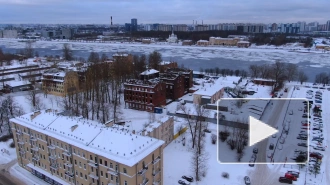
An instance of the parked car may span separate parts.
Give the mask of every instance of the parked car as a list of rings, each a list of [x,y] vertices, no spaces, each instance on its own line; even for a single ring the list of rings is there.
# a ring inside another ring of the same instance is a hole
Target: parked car
[[[255,161],[254,160],[250,160],[249,162],[249,166],[251,167],[255,167],[254,166]]]
[[[316,150],[325,151],[325,147],[319,146],[314,146],[313,148]]]
[[[292,180],[290,179],[285,178],[287,177],[279,177],[279,182],[283,183],[292,184]]]
[[[297,181],[297,177],[293,175],[290,173],[285,173],[285,177],[288,179],[290,179],[294,181]]]
[[[289,115],[293,115],[293,110],[290,110],[289,113]]]
[[[307,143],[298,143],[298,146],[307,147]]]
[[[323,157],[323,155],[317,152],[311,152],[310,154],[310,158],[311,157],[319,159],[322,159]]]
[[[179,180],[178,183],[182,185],[188,185],[191,184],[182,180]]]
[[[193,182],[193,177],[191,176],[182,176],[182,178],[189,182]]]
[[[307,140],[309,138],[306,136],[298,136],[297,139],[303,140]]]
[[[311,118],[311,116],[307,114],[303,114],[302,117],[305,118]]]
[[[247,176],[245,176],[244,179],[245,185],[251,185],[251,182],[249,177]]]
[[[289,170],[291,171],[287,171],[287,173],[289,173],[297,177],[298,178],[299,178],[300,172]]]

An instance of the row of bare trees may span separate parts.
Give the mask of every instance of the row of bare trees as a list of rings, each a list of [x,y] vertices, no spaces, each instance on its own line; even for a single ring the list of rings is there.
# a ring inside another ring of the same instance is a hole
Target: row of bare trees
[[[307,75],[302,71],[298,69],[298,67],[296,64],[286,63],[278,61],[274,62],[276,63],[271,64],[255,65],[251,65],[249,66],[250,76],[253,78],[258,78],[271,79],[275,81],[276,85],[281,85],[284,81],[288,81],[290,82],[295,80],[299,80],[300,83],[306,82],[308,79]]]
[[[179,106],[179,110],[183,112],[187,126],[191,136],[192,148],[192,158],[191,165],[192,163],[192,168],[196,181],[199,181],[206,175],[207,169],[208,154],[205,149],[205,131],[206,131],[208,127],[208,123],[206,120],[210,111],[201,105],[197,105],[197,104],[192,107],[188,107],[184,105],[180,104]]]
[[[200,68],[200,72],[204,73],[208,75],[213,75],[220,76],[218,75],[225,76],[235,76],[233,75],[238,76],[246,77],[248,76],[248,72],[244,70],[240,70],[236,69],[236,70],[229,69],[223,68],[225,69],[221,69],[218,67],[214,67],[216,68],[209,68],[203,69],[205,68]]]
[[[85,72],[79,72],[80,84],[79,90],[73,88],[75,82],[69,78],[67,83],[69,86],[67,96],[60,100],[60,104],[63,108],[73,115],[76,116],[80,115],[88,119],[97,120],[104,123],[110,120],[117,121],[121,113],[120,108],[123,102],[123,93],[124,89],[123,85],[129,78],[138,78],[140,73],[146,70],[147,65],[155,67],[162,61],[161,54],[156,51],[150,53],[148,57],[145,55],[137,55],[129,56],[118,54],[111,62],[105,54],[100,55],[95,52],[91,52],[87,60],[89,66]],[[66,61],[72,59],[72,54],[70,46],[65,44],[63,47],[63,57]],[[70,89],[70,84],[72,84],[72,89]]]

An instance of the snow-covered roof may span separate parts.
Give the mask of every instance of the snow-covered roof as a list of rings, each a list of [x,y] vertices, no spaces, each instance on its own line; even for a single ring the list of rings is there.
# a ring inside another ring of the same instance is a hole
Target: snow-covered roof
[[[154,69],[149,69],[141,73],[141,75],[148,75],[158,73],[160,72]]]
[[[208,42],[210,41],[204,40],[200,40],[197,42]]]
[[[81,118],[62,116],[52,112],[47,112],[43,110],[35,118],[31,120],[31,113],[11,119],[11,121],[47,135],[58,139],[69,144],[118,162],[128,166],[133,166],[153,151],[160,147],[164,143],[163,141],[148,137],[136,135],[113,128],[109,128],[97,122]]]
[[[127,57],[129,55],[127,53],[123,53],[121,54],[117,53],[112,55],[114,57]]]
[[[201,87],[201,88],[192,94],[196,95],[207,96],[212,96],[218,92],[222,89],[226,87],[234,88],[236,85],[232,82],[238,81],[237,78],[233,77],[221,77],[216,80],[210,83],[204,83],[204,87]]]
[[[249,44],[251,42],[245,41],[238,41],[237,43],[245,44]]]
[[[66,73],[67,72],[57,69],[50,69],[46,71],[45,71],[43,75],[52,76],[65,77]]]
[[[8,81],[6,82],[5,83],[5,84],[11,87],[17,87],[26,85],[30,85],[31,83],[27,81]]]

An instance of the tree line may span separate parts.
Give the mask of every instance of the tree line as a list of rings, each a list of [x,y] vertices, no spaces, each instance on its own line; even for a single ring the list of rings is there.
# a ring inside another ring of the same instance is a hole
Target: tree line
[[[313,39],[310,37],[303,37],[299,36],[293,37],[288,36],[291,34],[280,34],[268,33],[265,33],[261,34],[255,34],[254,36],[250,37],[249,41],[252,43],[254,43],[257,45],[272,45],[279,46],[284,45],[288,43],[294,43],[296,42],[303,43],[305,48],[310,47],[313,45]]]

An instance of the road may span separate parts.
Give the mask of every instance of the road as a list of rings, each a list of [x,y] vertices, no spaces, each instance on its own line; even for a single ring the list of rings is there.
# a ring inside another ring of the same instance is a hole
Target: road
[[[250,176],[251,176],[251,181],[255,185],[268,185],[270,184],[275,185],[280,184],[278,185],[282,184],[278,182],[278,177],[281,177],[280,176],[279,172],[282,166],[283,165],[277,164],[274,169],[270,169],[267,164],[256,164],[254,168],[256,168],[255,169]],[[287,107],[286,101],[281,100],[279,101],[271,101],[270,105],[266,108],[265,113],[269,115],[268,119],[267,117],[266,117],[262,119],[262,121],[273,127],[279,126],[277,125],[282,122],[283,117],[279,115],[281,115],[283,110],[286,110],[286,105]],[[258,156],[256,162],[257,162],[261,163],[266,161],[267,155],[268,139],[266,139],[257,144],[258,150]],[[279,132],[277,135],[279,136]],[[274,145],[276,144],[275,142]]]
[[[15,177],[10,174],[9,171],[11,167],[17,163],[17,159],[14,159],[8,163],[0,165],[0,185],[24,185],[26,184]]]

